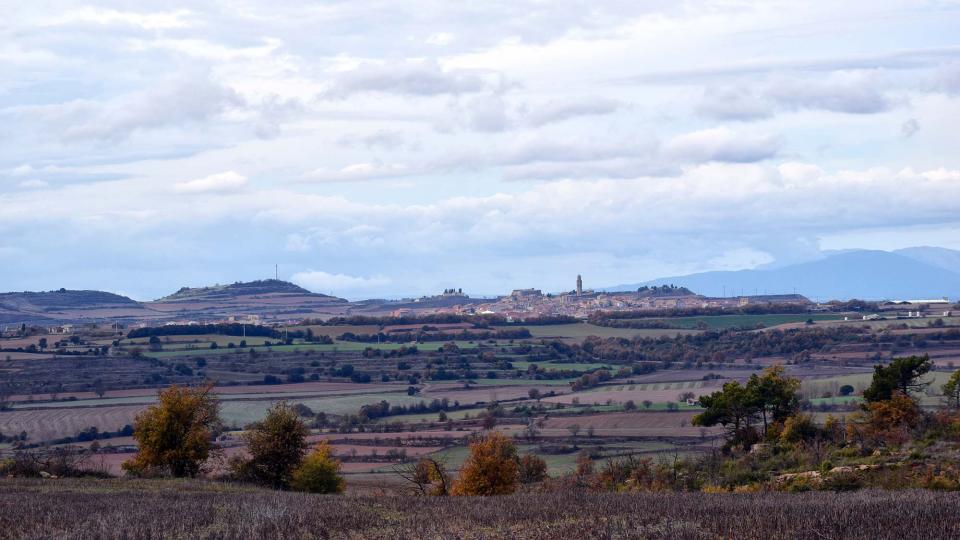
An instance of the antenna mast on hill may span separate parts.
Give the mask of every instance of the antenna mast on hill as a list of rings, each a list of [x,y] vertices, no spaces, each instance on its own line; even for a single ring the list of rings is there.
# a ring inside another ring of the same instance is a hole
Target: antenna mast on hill
[[[279,280],[278,277],[278,264],[275,264],[275,280]]]

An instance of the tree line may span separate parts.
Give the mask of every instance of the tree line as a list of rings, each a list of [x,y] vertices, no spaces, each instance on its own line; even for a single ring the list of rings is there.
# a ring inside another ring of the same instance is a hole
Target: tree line
[[[463,330],[458,332],[426,331],[396,332],[372,334],[359,334],[352,332],[346,332],[338,336],[336,340],[353,342],[370,343],[386,342],[391,343],[427,342],[448,341],[473,341],[493,339],[505,340],[516,339],[528,339],[533,336],[527,328],[514,328],[510,329],[489,330],[485,331]]]

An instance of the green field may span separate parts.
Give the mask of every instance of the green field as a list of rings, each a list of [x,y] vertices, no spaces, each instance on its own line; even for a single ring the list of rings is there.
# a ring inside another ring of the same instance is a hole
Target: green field
[[[576,378],[550,379],[537,380],[527,379],[494,379],[478,378],[471,381],[471,385],[476,386],[567,386]]]
[[[586,371],[604,368],[609,370],[614,368],[609,364],[599,363],[564,363],[542,362],[518,361],[512,361],[514,369],[526,371],[530,365],[535,364],[540,368],[548,371],[559,370],[567,370]]]
[[[336,415],[356,414],[363,405],[378,403],[383,399],[392,405],[408,405],[418,403],[425,399],[418,396],[408,396],[405,392],[399,393],[385,393],[315,398],[292,399],[288,400],[291,404],[296,403],[304,404],[315,412],[323,412]],[[223,401],[221,408],[222,417],[227,424],[241,426],[262,419],[269,407],[280,399],[272,400],[234,401]]]
[[[353,394],[332,394],[328,391],[318,390],[289,391],[281,392],[269,392],[270,385],[261,386],[266,391],[254,393],[217,394],[221,402],[248,400],[278,400],[285,399],[296,402],[306,399],[330,399],[353,396],[364,396],[370,399],[380,395],[395,395],[400,387],[385,388],[380,391],[365,391],[363,383],[355,385],[359,391]],[[12,409],[52,409],[82,407],[115,406],[124,405],[151,404],[156,402],[156,395],[145,395],[128,397],[98,398],[44,402],[18,402],[11,405]]]
[[[820,395],[827,390],[837,396],[839,391],[839,387],[843,385],[852,385],[857,393],[870,385],[872,378],[872,373],[859,374],[843,375],[825,378],[805,379],[801,381],[801,395],[809,398],[815,403],[819,403]],[[923,405],[935,405],[940,401],[941,388],[951,376],[950,372],[935,371],[927,374],[920,379],[929,382],[928,390],[934,395],[929,396],[925,395],[919,396]]]
[[[585,323],[576,323],[556,325],[530,326],[526,327],[534,338],[556,338],[578,340],[591,336],[596,336],[604,338],[615,337],[631,338],[636,337],[647,337],[674,336],[681,334],[696,333],[696,331],[671,329],[633,329],[611,328],[599,326],[583,322]],[[516,327],[500,326],[496,329],[510,329]]]
[[[627,319],[633,321],[640,322],[663,323],[675,328],[694,329],[702,326],[708,329],[714,330],[745,327],[755,327],[759,325],[767,327],[790,323],[801,323],[811,319],[816,322],[837,321],[842,321],[843,316],[835,314],[767,314],[763,315],[725,315],[657,318]]]
[[[671,454],[676,447],[670,443],[655,441],[641,441],[603,446],[603,457],[595,461],[595,466],[600,467],[605,462],[618,456],[641,452],[650,454],[654,457],[665,454]],[[574,452],[562,454],[548,454],[538,453],[538,445],[518,445],[517,449],[519,454],[536,454],[546,461],[549,476],[559,476],[573,472],[576,468],[578,453]],[[459,446],[445,449],[435,453],[435,455],[445,458],[450,471],[458,471],[469,455],[469,447]],[[377,469],[381,472],[391,472],[390,468]],[[589,448],[590,444],[582,443]]]
[[[313,344],[303,343],[288,345],[275,345],[268,347],[255,347],[254,350],[260,353],[273,352],[299,352],[303,351],[320,352],[353,352],[362,351],[368,348],[384,350],[395,350],[412,344],[382,343],[336,342],[332,344]],[[183,356],[195,356],[233,354],[249,354],[250,348],[231,348],[221,347],[217,349],[204,348],[165,350],[157,352],[143,352],[146,357],[165,358]],[[414,344],[420,351],[437,351],[447,342],[428,342]],[[477,342],[459,341],[453,341],[461,349],[478,348]]]
[[[829,321],[825,324],[855,324],[859,326],[868,326],[874,329],[880,329],[892,326],[906,325],[911,328],[923,328],[927,327],[929,323],[937,319],[943,319],[946,326],[956,326],[960,325],[960,317],[938,317],[912,318],[898,319],[891,315],[884,315],[882,312],[878,315],[891,317],[885,320],[872,320],[866,321],[862,320],[862,315],[858,314],[851,316],[849,321]]]

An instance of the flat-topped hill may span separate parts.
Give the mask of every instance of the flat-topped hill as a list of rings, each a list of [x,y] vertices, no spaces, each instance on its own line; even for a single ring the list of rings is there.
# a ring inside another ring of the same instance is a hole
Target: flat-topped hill
[[[192,288],[184,287],[171,295],[161,298],[157,302],[190,301],[208,301],[228,299],[244,296],[271,295],[285,294],[290,295],[304,295],[334,299],[335,297],[312,292],[292,283],[275,279],[267,279],[248,282],[238,282],[231,284]]]
[[[16,292],[0,293],[0,305],[9,309],[37,311],[57,311],[65,309],[78,309],[94,307],[115,306],[136,306],[137,302],[127,297],[108,292],[91,290],[74,290],[60,289],[55,291],[35,292]]]
[[[35,322],[73,320],[92,318],[135,316],[142,313],[143,309],[141,304],[125,296],[103,291],[58,289],[53,291],[27,292],[12,292],[0,293],[0,323],[21,322]]]

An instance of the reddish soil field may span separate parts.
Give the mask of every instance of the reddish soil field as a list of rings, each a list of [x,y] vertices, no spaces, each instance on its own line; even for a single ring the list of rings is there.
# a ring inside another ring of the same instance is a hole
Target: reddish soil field
[[[530,388],[537,388],[543,395],[552,391],[559,394],[569,392],[569,388],[565,386],[552,386],[538,385],[531,381],[531,386],[519,385],[494,387],[488,386],[478,386],[468,389],[463,389],[461,385],[454,384],[446,385],[430,384],[420,395],[429,400],[434,398],[439,399],[447,398],[450,402],[458,401],[462,404],[472,404],[479,401],[488,402],[527,398]]]
[[[224,395],[260,394],[271,393],[287,393],[291,395],[296,395],[320,393],[333,395],[363,393],[392,392],[405,389],[406,385],[363,384],[330,382],[306,382],[295,384],[237,386],[227,386],[215,387],[216,393]],[[156,395],[157,390],[149,388],[114,390],[105,392],[104,398],[151,396]],[[92,392],[56,393],[57,399],[67,399],[71,397],[78,399],[94,399],[98,397]],[[52,399],[52,394],[34,394],[32,399],[43,401]],[[13,395],[10,401],[29,401],[30,395]]]
[[[714,392],[718,388],[710,387],[677,390],[644,390],[638,389],[630,390],[626,389],[619,391],[614,389],[583,392],[552,397],[542,399],[543,402],[572,404],[575,398],[581,404],[588,404],[601,405],[606,404],[608,400],[613,404],[622,404],[630,400],[639,406],[645,399],[655,403],[676,402],[681,393],[692,392],[696,397]]]

